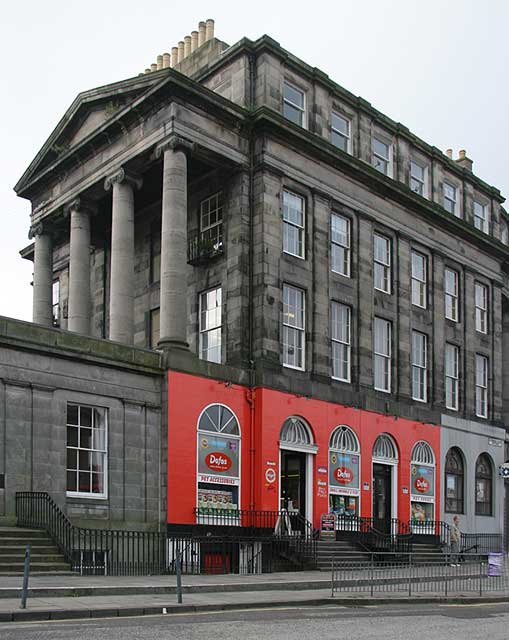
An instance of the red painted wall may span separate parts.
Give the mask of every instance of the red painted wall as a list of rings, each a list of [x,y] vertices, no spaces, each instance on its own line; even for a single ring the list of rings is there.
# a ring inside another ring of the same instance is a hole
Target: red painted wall
[[[344,424],[352,428],[361,443],[361,515],[367,517],[372,515],[372,465],[371,454],[374,441],[381,432],[391,434],[398,448],[398,517],[405,522],[410,519],[410,459],[413,446],[419,439],[428,442],[435,452],[436,465],[436,486],[435,519],[440,512],[440,430],[439,426],[384,415],[262,388],[253,391],[237,386],[185,374],[168,371],[168,523],[194,524],[193,508],[196,504],[196,475],[197,421],[202,410],[211,403],[224,403],[235,413],[239,421],[242,435],[241,454],[241,508],[279,510],[279,434],[285,418],[293,415],[303,417],[311,428],[318,451],[313,457],[313,498],[314,526],[318,526],[321,513],[328,512],[328,487],[320,488],[317,481],[328,481],[328,475],[316,473],[317,466],[328,467],[328,447],[331,434],[336,426]],[[276,471],[275,482],[267,482],[266,472],[269,467]],[[408,487],[409,494],[402,494],[402,486]],[[369,482],[369,491],[362,488],[364,482]],[[253,413],[249,410],[252,397]]]

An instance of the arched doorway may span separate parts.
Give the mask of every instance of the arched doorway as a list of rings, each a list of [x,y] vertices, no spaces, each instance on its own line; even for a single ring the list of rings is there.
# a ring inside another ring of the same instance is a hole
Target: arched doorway
[[[312,477],[313,466],[312,461],[317,449],[310,428],[301,417],[291,416],[284,421],[280,434],[280,508],[286,510],[290,513],[299,513],[309,521],[312,521],[313,508]]]
[[[380,434],[374,443],[372,452],[373,472],[372,494],[373,502],[373,527],[383,533],[392,533],[392,519],[397,516],[397,478],[398,456],[397,449],[394,440],[387,434]]]

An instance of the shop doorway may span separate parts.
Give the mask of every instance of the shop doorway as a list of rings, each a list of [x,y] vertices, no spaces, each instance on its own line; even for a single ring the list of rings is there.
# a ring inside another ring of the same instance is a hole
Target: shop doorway
[[[298,512],[305,518],[307,514],[306,509],[306,473],[307,453],[281,450],[281,481],[280,508],[285,509],[292,513]]]
[[[373,524],[374,528],[383,533],[387,534],[391,533],[392,503],[392,466],[388,465],[373,463]]]

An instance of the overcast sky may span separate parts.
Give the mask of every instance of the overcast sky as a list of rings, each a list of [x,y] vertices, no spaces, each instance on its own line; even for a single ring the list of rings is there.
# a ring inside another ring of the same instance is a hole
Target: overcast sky
[[[0,314],[31,320],[31,263],[21,259],[18,251],[28,244],[30,203],[15,196],[13,187],[79,92],[136,75],[195,28],[200,20],[215,18],[217,37],[231,44],[245,36],[255,39],[266,33],[304,61],[319,68],[344,87],[368,100],[385,114],[409,127],[415,134],[441,149],[465,149],[474,162],[474,173],[509,195],[508,147],[509,143],[509,66],[508,43],[509,1],[503,0],[339,0],[314,3],[283,0],[169,2],[130,0],[5,0],[0,19],[0,56],[3,79],[0,120],[0,213],[3,222],[0,237]]]

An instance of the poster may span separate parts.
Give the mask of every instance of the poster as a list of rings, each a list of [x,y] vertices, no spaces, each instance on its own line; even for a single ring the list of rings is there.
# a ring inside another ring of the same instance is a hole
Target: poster
[[[200,434],[198,436],[198,473],[212,475],[239,478],[239,458],[240,440],[231,437]]]
[[[211,489],[200,487],[198,487],[198,509],[210,513],[211,510],[219,510],[236,511],[238,507],[232,491]]]
[[[359,456],[355,454],[345,454],[332,451],[329,454],[329,486],[338,488],[342,490],[353,490],[358,491],[360,486],[359,461]]]
[[[433,498],[435,493],[435,471],[434,467],[412,464],[411,467],[411,494],[415,496],[425,496],[429,498]]]

